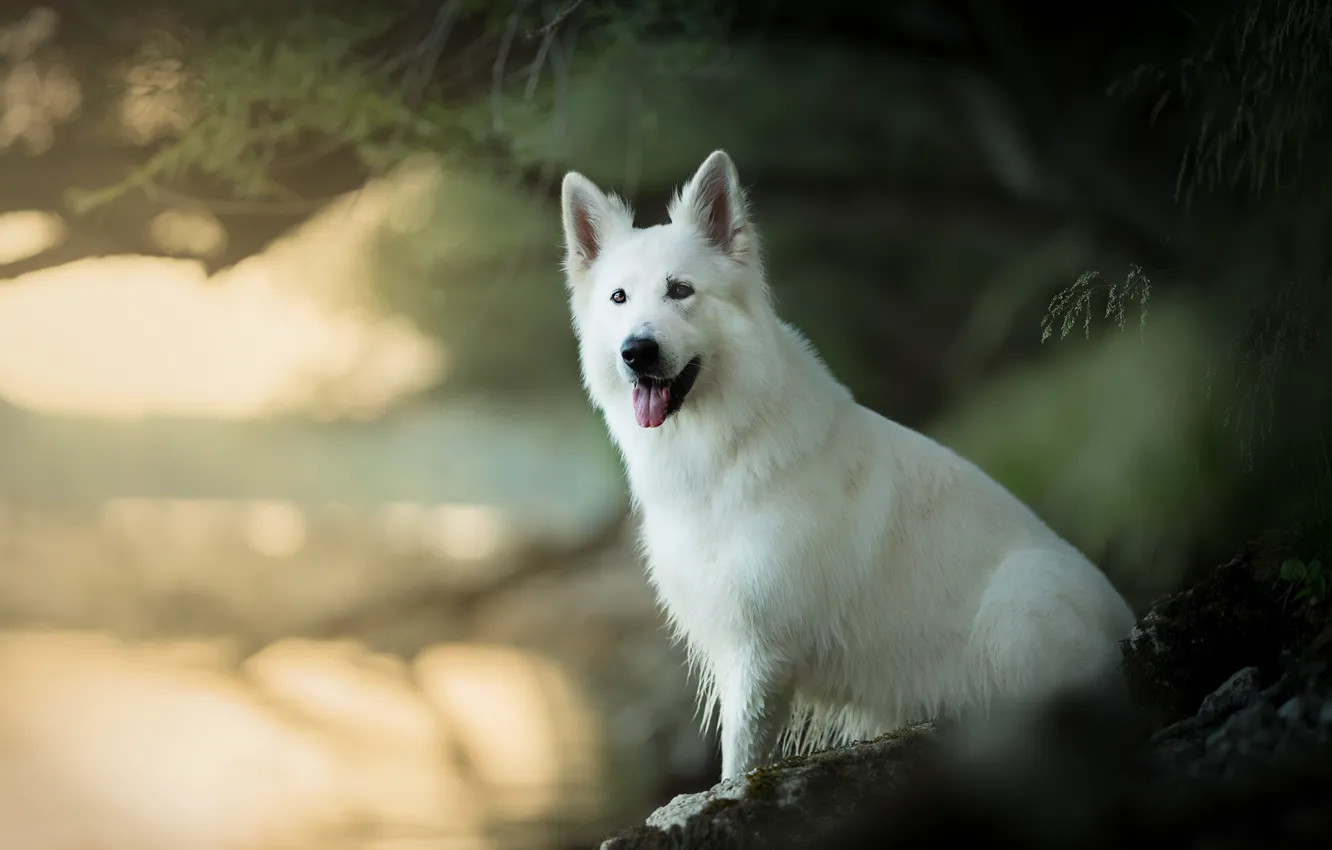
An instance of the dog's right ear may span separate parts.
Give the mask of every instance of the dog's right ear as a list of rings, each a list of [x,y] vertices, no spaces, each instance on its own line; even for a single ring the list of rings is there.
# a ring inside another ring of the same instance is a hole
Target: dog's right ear
[[[570,171],[564,178],[562,185],[562,206],[563,224],[566,246],[566,270],[571,278],[585,272],[601,254],[609,240],[632,227],[632,214],[620,198],[602,192],[593,182],[579,173]]]

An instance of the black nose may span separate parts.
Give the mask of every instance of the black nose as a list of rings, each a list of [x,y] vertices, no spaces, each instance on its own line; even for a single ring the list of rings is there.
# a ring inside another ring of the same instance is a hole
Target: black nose
[[[626,340],[621,347],[621,355],[625,363],[636,373],[642,373],[652,370],[658,365],[660,357],[660,350],[658,344],[653,338],[635,337]]]

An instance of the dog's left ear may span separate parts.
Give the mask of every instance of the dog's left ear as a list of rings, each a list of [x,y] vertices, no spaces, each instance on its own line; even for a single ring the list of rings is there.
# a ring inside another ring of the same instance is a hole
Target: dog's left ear
[[[721,150],[716,150],[708,157],[670,205],[669,212],[671,221],[694,224],[714,247],[741,261],[749,257],[753,242],[746,199],[733,162],[729,155]]]

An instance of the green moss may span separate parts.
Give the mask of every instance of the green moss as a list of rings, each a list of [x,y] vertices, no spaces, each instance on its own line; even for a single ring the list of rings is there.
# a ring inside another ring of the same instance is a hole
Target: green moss
[[[808,757],[796,756],[768,765],[757,768],[746,775],[746,798],[755,801],[768,801],[774,798],[777,787],[781,782],[785,771],[807,763]]]
[[[881,735],[871,740],[869,743],[905,742],[914,740],[918,738],[923,734],[921,726],[917,725],[911,726],[904,726]]]
[[[820,774],[839,771],[838,761],[821,758],[839,747],[808,754],[793,755],[751,771],[746,777],[748,798],[758,800],[772,798],[777,787],[790,771],[803,770],[802,781],[818,783]],[[922,739],[927,733],[922,725],[912,725],[892,730],[868,741],[860,741],[849,745],[855,747],[892,742],[907,743]]]

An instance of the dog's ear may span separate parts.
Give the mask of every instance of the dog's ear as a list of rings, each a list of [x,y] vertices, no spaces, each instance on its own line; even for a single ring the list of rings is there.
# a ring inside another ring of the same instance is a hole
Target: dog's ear
[[[729,155],[720,149],[710,155],[671,203],[669,213],[672,221],[692,224],[719,250],[741,260],[747,259],[751,253],[753,242],[746,197],[740,185],[736,169]]]
[[[632,214],[620,198],[603,193],[591,180],[579,173],[570,171],[563,180],[561,197],[564,235],[566,244],[566,270],[572,276],[586,271],[595,261],[604,249],[609,239],[632,227]]]

